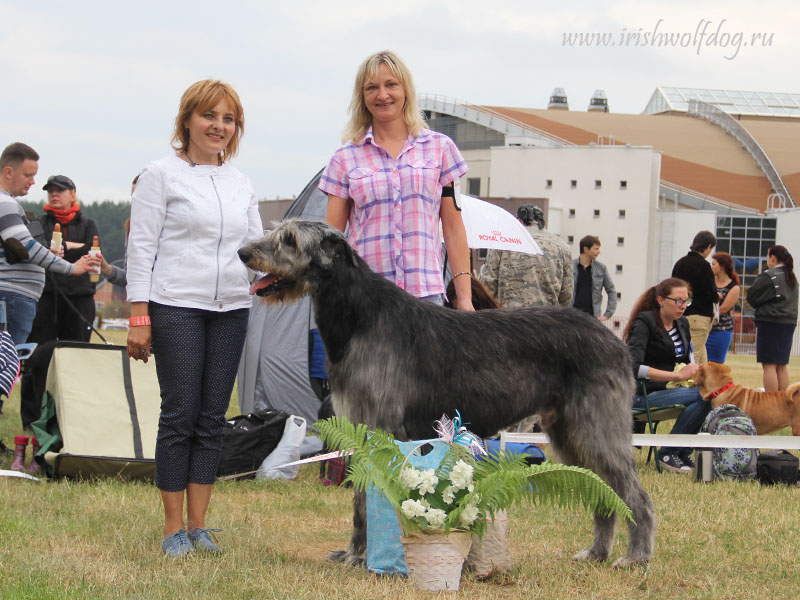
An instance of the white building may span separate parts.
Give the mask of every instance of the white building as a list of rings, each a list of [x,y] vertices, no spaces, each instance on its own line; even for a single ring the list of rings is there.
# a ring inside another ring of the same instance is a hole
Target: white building
[[[578,256],[578,240],[587,233],[600,237],[602,245],[600,258],[610,269],[620,296],[616,317],[625,319],[639,294],[671,273],[673,263],[687,252],[696,232],[706,229],[715,233],[719,241],[717,250],[731,252],[746,286],[758,272],[769,245],[784,244],[794,256],[800,256],[800,240],[796,234],[800,217],[794,203],[800,192],[800,95],[671,88],[657,88],[643,115],[620,115],[604,111],[569,111],[565,92],[561,91],[562,102],[549,110],[474,105],[436,96],[423,96],[420,100],[431,128],[449,135],[460,148],[471,168],[460,184],[465,192],[503,205],[508,209],[534,197],[548,212],[548,229],[564,237]]]

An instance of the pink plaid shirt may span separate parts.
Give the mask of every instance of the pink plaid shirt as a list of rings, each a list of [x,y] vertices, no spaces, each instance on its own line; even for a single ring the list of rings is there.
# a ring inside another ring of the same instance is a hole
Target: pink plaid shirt
[[[373,270],[416,297],[423,297],[444,293],[439,225],[442,187],[468,171],[468,167],[454,143],[445,135],[425,129],[416,138],[410,135],[397,159],[393,159],[388,152],[376,144],[371,127],[359,144],[348,143],[335,153],[321,177],[319,187],[324,193],[352,200],[353,204],[349,219],[348,241]]]

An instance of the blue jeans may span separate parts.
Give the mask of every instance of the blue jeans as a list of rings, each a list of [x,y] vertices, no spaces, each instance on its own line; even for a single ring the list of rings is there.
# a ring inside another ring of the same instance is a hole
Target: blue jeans
[[[694,434],[699,432],[711,407],[710,403],[703,400],[697,387],[681,387],[673,389],[661,390],[648,393],[648,403],[651,408],[676,404],[686,406],[676,421],[670,433],[675,434]],[[673,448],[662,447],[659,452],[659,457],[672,453],[683,454],[689,453],[689,449]],[[642,396],[636,395],[633,404],[633,408],[644,408],[644,400]]]
[[[34,318],[36,313],[37,301],[25,296],[6,291],[0,291],[0,299],[6,303],[6,308],[8,331],[15,345],[17,345],[25,343],[31,330]]]

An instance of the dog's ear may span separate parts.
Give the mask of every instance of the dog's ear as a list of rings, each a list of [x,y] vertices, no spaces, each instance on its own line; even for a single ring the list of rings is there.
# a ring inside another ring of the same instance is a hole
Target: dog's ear
[[[335,235],[325,235],[320,244],[323,255],[329,257],[331,261],[336,260],[340,257],[344,259],[344,262],[348,263],[357,268],[358,264],[355,251],[340,233]]]

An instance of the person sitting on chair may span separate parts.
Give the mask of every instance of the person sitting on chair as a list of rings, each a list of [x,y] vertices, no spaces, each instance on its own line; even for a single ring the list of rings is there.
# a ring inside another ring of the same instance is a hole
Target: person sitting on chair
[[[688,284],[679,278],[668,278],[647,290],[637,301],[630,316],[628,325],[623,333],[623,339],[628,345],[633,364],[634,377],[638,379],[647,377],[646,388],[650,408],[678,404],[686,407],[676,421],[671,434],[693,434],[699,431],[710,408],[710,403],[703,400],[697,387],[679,387],[667,389],[667,382],[685,382],[694,376],[698,368],[693,359],[689,324],[683,313],[691,303]],[[690,449],[661,447],[657,459],[662,467],[670,471],[680,473],[690,473],[694,466]],[[633,408],[644,408],[644,397],[636,394],[633,404]]]

